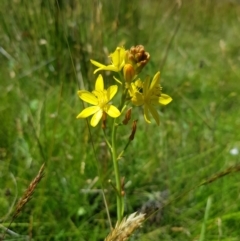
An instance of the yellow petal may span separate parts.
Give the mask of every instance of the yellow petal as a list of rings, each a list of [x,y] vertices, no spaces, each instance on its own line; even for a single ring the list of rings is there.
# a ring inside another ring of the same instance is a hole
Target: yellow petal
[[[119,71],[118,68],[113,65],[109,65],[107,66],[106,66],[99,68],[94,71],[94,74],[101,70],[111,71],[118,72]]]
[[[146,96],[148,92],[150,80],[150,78],[151,77],[147,76],[144,81],[143,86],[143,95]]]
[[[109,105],[104,108],[104,109],[107,114],[112,117],[115,118],[119,117],[121,113],[120,112],[116,107],[112,105]]]
[[[107,90],[107,96],[109,102],[115,95],[117,93],[118,87],[117,85],[114,85],[110,86]]]
[[[165,94],[161,94],[161,97],[159,97],[159,103],[163,105],[165,105],[169,104],[172,100],[173,99],[169,96]]]
[[[117,68],[117,71],[120,71],[123,67],[125,63],[125,58],[126,52],[124,48],[122,47],[117,47],[115,51],[113,52],[115,53],[110,54],[111,59],[112,57],[112,61],[113,65]]]
[[[104,83],[102,75],[99,75],[96,81],[95,86],[95,90],[99,91],[103,91],[104,89]]]
[[[85,90],[81,90],[77,92],[79,93],[78,94],[79,98],[86,102],[91,104],[96,105],[98,104],[98,98],[97,100],[96,96],[89,92]]]
[[[133,95],[131,100],[134,105],[139,106],[143,105],[144,103],[144,97],[142,93],[136,92],[135,91],[134,95]]]
[[[149,112],[148,105],[144,105],[144,116],[145,120],[147,123],[151,123],[150,118]]]
[[[157,113],[157,111],[153,106],[149,105],[148,105],[150,113],[151,113],[157,124],[158,126],[160,122],[158,111]]]
[[[129,86],[128,91],[130,96],[132,97],[134,94],[134,85],[132,82]]]
[[[86,118],[91,115],[97,112],[98,110],[99,112],[100,107],[98,106],[90,106],[92,107],[88,107],[83,110],[76,118]]]
[[[158,71],[153,78],[153,79],[150,86],[149,91],[151,91],[155,86],[159,84],[160,78],[160,72]]]
[[[116,66],[112,65],[107,65],[107,66],[100,63],[96,61],[92,60],[90,60],[92,64],[98,67],[100,67],[94,71],[94,74],[101,70],[106,70],[118,72],[118,70]]]
[[[100,110],[96,112],[91,119],[90,124],[91,126],[95,127],[99,122],[102,117],[103,113],[102,109],[98,109]]]
[[[90,62],[94,65],[101,68],[103,67],[107,67],[106,66],[94,60],[90,59]]]

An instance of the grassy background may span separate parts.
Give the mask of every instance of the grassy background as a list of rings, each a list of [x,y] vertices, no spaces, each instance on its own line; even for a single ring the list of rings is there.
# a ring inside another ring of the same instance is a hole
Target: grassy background
[[[94,68],[88,60],[92,58],[105,63],[108,55],[119,45],[123,45],[127,48],[141,43],[151,55],[151,62],[143,72],[152,75],[160,69],[164,91],[175,99],[169,106],[161,109],[161,124],[158,128],[154,123],[146,126],[140,112],[135,112],[139,119],[137,136],[121,163],[121,174],[126,177],[126,201],[127,213],[131,213],[142,208],[160,206],[165,202],[174,199],[176,200],[162,209],[154,219],[147,221],[144,226],[132,240],[199,240],[203,223],[206,227],[202,240],[222,241],[239,240],[240,234],[239,173],[232,174],[200,188],[195,189],[187,195],[178,198],[183,192],[197,185],[203,180],[231,166],[239,163],[239,154],[231,155],[231,149],[240,150],[240,99],[239,95],[240,63],[240,1],[196,1],[96,1],[69,0],[71,1],[15,0],[11,1],[3,0],[0,4],[0,137],[0,221],[5,227],[10,220],[12,206],[21,196],[38,171],[42,163],[46,162],[45,175],[29,204],[11,226],[12,230],[22,235],[28,235],[35,240],[103,240],[109,231],[105,207],[101,193],[96,162],[99,164],[107,199],[113,222],[115,222],[115,200],[113,191],[107,182],[109,178],[113,179],[111,160],[102,138],[100,127],[92,129],[90,135],[85,121],[74,118],[84,108],[76,93],[79,88],[91,89],[95,83]],[[129,133],[125,129],[119,138],[119,149],[124,146],[125,140]],[[111,75],[104,75],[109,84],[112,80]],[[206,213],[207,200],[213,200]],[[95,144],[95,154],[92,148],[91,137]],[[207,212],[208,216],[206,223],[202,220]],[[6,240],[14,239],[8,235]]]

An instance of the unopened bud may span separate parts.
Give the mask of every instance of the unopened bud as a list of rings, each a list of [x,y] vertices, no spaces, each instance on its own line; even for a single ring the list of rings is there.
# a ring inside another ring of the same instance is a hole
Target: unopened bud
[[[127,63],[131,63],[133,65],[135,72],[135,74],[139,74],[145,65],[149,62],[150,58],[150,54],[147,52],[145,50],[143,45],[138,45],[136,46],[134,48],[134,46],[130,48],[131,49],[127,51],[126,57],[126,61]]]
[[[121,122],[125,125],[127,125],[129,121],[131,118],[131,114],[132,108],[128,109],[125,115],[125,117],[123,121]]]
[[[134,79],[135,73],[135,71],[132,65],[130,64],[125,64],[124,67],[123,72],[125,81],[129,83],[130,82]]]
[[[134,138],[137,128],[137,120],[134,120],[132,126],[132,131],[130,137],[129,135],[129,140],[131,140],[131,142]]]

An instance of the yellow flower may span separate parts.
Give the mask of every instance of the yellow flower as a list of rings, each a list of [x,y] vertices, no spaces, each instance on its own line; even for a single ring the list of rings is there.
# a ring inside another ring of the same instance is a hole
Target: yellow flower
[[[129,89],[130,96],[132,97],[131,100],[134,105],[139,106],[143,105],[144,107],[144,117],[146,121],[146,122],[150,123],[150,112],[153,117],[158,125],[159,125],[160,120],[159,119],[159,115],[156,109],[155,110],[155,106],[160,104],[165,105],[169,104],[172,100],[173,99],[169,96],[161,92],[162,88],[160,85],[160,72],[157,72],[151,82],[149,77],[148,76],[144,82],[143,82],[139,79],[132,83]]]
[[[119,86],[115,85],[110,86],[106,91],[104,88],[104,84],[103,79],[101,75],[99,75],[96,81],[95,85],[95,89],[92,93],[85,90],[82,90],[78,91],[78,94],[79,98],[88,103],[92,104],[93,106],[85,108],[77,117],[78,118],[86,118],[91,115],[93,115],[90,122],[91,126],[95,127],[99,122],[102,117],[104,112],[108,114],[110,116],[114,118],[116,118],[120,115],[120,111],[114,106],[108,103],[111,101],[111,100],[115,95],[117,93],[118,87]]]
[[[99,71],[102,70],[106,70],[118,72],[122,70],[123,66],[125,65],[125,61],[126,51],[123,47],[117,47],[114,53],[110,54],[111,61],[111,65],[107,65],[107,66],[100,63],[96,61],[92,60],[90,60],[92,64],[98,67],[100,67],[94,71],[94,74]]]

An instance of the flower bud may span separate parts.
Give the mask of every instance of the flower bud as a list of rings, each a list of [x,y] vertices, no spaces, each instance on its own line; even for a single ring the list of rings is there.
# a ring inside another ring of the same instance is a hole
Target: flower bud
[[[125,117],[123,121],[121,122],[125,125],[127,125],[129,121],[131,118],[131,114],[132,108],[128,109],[125,115]]]
[[[134,120],[132,126],[132,131],[130,137],[129,135],[129,139],[131,142],[134,138],[137,128],[137,120]]]
[[[135,71],[132,65],[130,64],[125,64],[124,67],[123,72],[125,81],[129,83],[134,79],[135,75]]]
[[[148,62],[150,59],[150,55],[147,51],[146,53],[143,45],[138,45],[134,47],[129,48],[131,49],[127,51],[126,56],[126,63],[130,63],[133,65],[135,72],[135,74],[139,74],[143,68]]]

